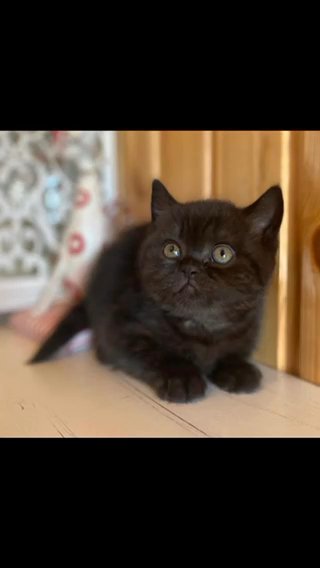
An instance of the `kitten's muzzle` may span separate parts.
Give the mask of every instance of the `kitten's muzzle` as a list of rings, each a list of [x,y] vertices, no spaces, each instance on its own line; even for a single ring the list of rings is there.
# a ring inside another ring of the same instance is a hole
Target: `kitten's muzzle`
[[[188,264],[190,265],[184,265],[181,269],[181,271],[189,281],[193,279],[199,272],[199,270],[196,266],[192,265]]]
[[[186,264],[182,266],[180,270],[181,274],[180,276],[180,280],[183,280],[183,284],[179,286],[178,293],[179,293],[185,290],[197,290],[198,288],[195,281],[197,276],[200,271],[197,267],[192,264]]]

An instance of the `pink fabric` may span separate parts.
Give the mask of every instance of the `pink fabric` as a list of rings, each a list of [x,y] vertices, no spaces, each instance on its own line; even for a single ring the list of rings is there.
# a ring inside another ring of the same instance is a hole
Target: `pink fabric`
[[[73,211],[64,235],[58,260],[47,286],[37,304],[32,309],[13,314],[9,320],[9,325],[18,332],[40,343],[52,333],[73,303],[78,302],[83,296],[87,278],[95,259],[103,247],[113,241],[119,230],[131,224],[133,220],[128,209],[117,201],[104,205],[102,199],[99,179],[93,171],[83,172],[76,191]],[[64,350],[65,354],[89,348],[91,342],[91,336],[89,332],[84,332],[75,337]],[[60,136],[60,131],[56,131],[56,137]]]
[[[13,314],[9,319],[9,325],[19,333],[26,336],[35,341],[40,342],[44,340],[55,328],[59,322],[70,308],[70,304],[65,302],[57,304],[44,313],[39,315],[35,315],[32,310],[27,310]]]
[[[32,340],[41,343],[46,337],[52,333],[65,314],[71,308],[69,303],[61,303],[54,306],[45,313],[41,315],[35,316],[31,309],[12,315],[9,321],[9,325],[17,332],[22,335],[26,336]],[[65,346],[59,352],[58,356],[67,356],[73,353],[84,351],[90,349],[92,342],[92,334],[90,330],[84,330],[78,334]]]

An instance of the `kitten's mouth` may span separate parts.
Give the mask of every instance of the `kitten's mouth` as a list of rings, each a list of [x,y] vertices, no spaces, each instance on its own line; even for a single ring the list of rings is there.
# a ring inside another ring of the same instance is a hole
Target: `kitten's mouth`
[[[176,292],[176,294],[180,294],[182,292],[192,290],[197,291],[197,288],[192,282],[188,281]]]

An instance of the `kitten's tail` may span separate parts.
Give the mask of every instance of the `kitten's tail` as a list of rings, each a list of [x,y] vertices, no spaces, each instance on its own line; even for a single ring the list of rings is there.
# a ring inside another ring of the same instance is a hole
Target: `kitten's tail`
[[[52,334],[47,338],[33,357],[28,362],[28,364],[34,364],[48,360],[57,350],[63,346],[75,335],[79,332],[89,327],[88,318],[83,301],[72,308],[70,311],[58,325]]]

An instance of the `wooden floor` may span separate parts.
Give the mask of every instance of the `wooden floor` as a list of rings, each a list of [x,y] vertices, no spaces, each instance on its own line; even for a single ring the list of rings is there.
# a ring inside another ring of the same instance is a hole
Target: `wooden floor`
[[[249,395],[229,395],[210,385],[207,396],[203,401],[182,405],[165,403],[159,400],[148,387],[120,373],[110,372],[95,361],[91,353],[79,354],[69,358],[32,367],[23,364],[35,348],[31,342],[18,336],[4,327],[0,327],[0,437],[316,437],[320,436],[320,388],[295,378],[263,367],[264,377],[262,389],[257,393]]]

